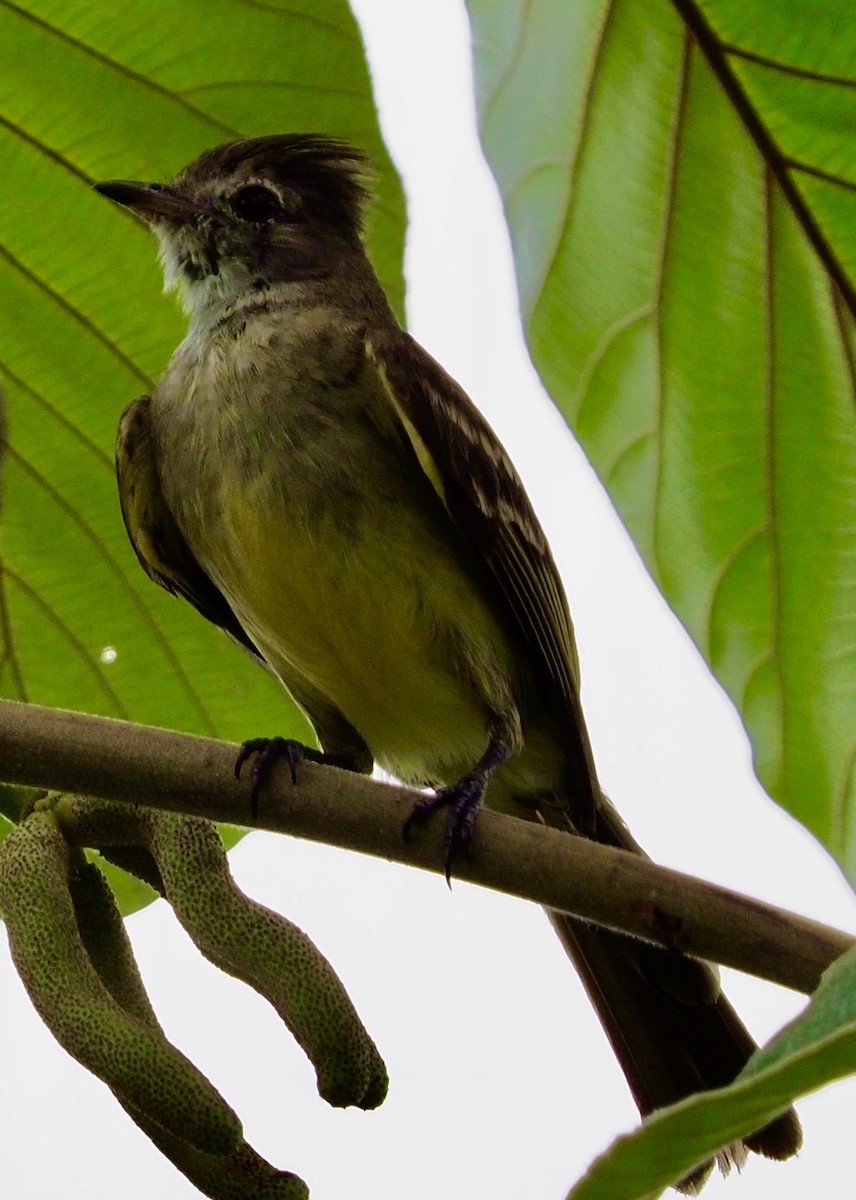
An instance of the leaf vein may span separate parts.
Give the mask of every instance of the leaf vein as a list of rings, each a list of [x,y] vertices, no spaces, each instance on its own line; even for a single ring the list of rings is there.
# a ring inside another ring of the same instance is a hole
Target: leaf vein
[[[204,725],[206,732],[216,736],[216,728],[207,708],[185,672],[178,657],[147,607],[132,585],[103,539],[82,516],[35,466],[19,452],[10,446],[8,451],[22,469],[38,484],[51,500],[81,532],[94,547],[110,572],[114,576],[151,633],[155,642],[163,653]]]
[[[583,423],[589,398],[589,391],[594,375],[607,356],[614,343],[620,335],[651,316],[652,307],[649,303],[623,314],[607,328],[587,359],[580,374],[580,380],[570,402],[577,413],[575,424],[579,426]]]
[[[766,471],[767,515],[766,526],[772,561],[770,597],[771,660],[775,676],[778,695],[771,698],[778,711],[782,734],[781,755],[783,780],[787,778],[788,738],[786,728],[786,703],[781,664],[782,642],[781,616],[782,548],[779,535],[777,498],[778,462],[776,451],[776,374],[775,293],[775,242],[774,219],[775,212],[774,175],[768,164],[764,173],[765,240],[763,258],[763,311],[766,370],[763,395],[766,421],[766,455],[764,460]]]
[[[266,3],[262,0],[237,0],[244,6],[266,12],[284,21],[299,20],[307,24],[311,24],[334,34],[351,43],[360,42],[359,34],[350,29],[346,29],[332,21],[327,20],[312,13],[287,9],[271,3]]]
[[[489,93],[485,94],[481,108],[482,116],[481,123],[482,129],[486,128],[492,110],[502,89],[508,80],[519,60],[526,42],[526,22],[531,6],[531,0],[524,0],[524,10],[519,21],[516,38],[503,70],[499,74]],[[487,44],[482,40],[473,44],[473,57],[477,46]]]
[[[51,624],[60,632],[95,678],[99,686],[113,705],[115,713],[124,719],[128,719],[129,715],[124,704],[109,681],[92,653],[76,635],[51,605],[18,573],[5,566],[3,571],[16,585],[21,592],[40,610]]]
[[[252,88],[278,89],[290,91],[329,95],[340,95],[358,99],[364,95],[364,91],[358,88],[323,86],[294,80],[241,79],[213,81],[184,88],[179,93],[183,96],[190,96],[205,92],[219,91],[229,89]]]
[[[806,237],[829,275],[834,279],[852,312],[856,315],[856,291],[836,253],[789,173],[784,155],[758,114],[746,90],[734,71],[725,52],[723,44],[695,0],[672,0],[673,5],[697,41],[711,68],[753,141],[764,162],[770,170]]]
[[[153,382],[149,377],[121,348],[118,344],[55,289],[12,254],[8,247],[0,242],[0,255],[15,270],[46,296],[64,312],[80,325],[132,374],[139,380],[147,390],[153,386]]]
[[[20,701],[27,701],[28,695],[20,662],[16,649],[12,628],[11,616],[9,611],[6,581],[6,566],[4,562],[0,566],[0,629],[3,635],[2,658],[3,663],[8,663],[10,667],[16,696]]]
[[[0,357],[0,372],[17,387],[26,392],[28,396],[44,409],[51,417],[74,437],[109,470],[113,470],[113,460],[104,450],[93,441],[54,404],[37,391],[15,372]]]
[[[844,76],[840,76],[799,67],[794,64],[775,59],[767,55],[747,50],[734,44],[722,41],[721,46],[724,54],[756,64],[779,73],[811,81],[847,88],[856,88],[856,79]]]
[[[233,137],[241,135],[239,130],[186,101],[181,94],[149,77],[114,59],[33,13],[8,0],[0,0],[0,5],[51,35],[145,89],[162,95],[203,121]]]
[[[541,295],[552,272],[566,231],[572,223],[572,214],[575,203],[576,182],[590,130],[590,118],[596,81],[602,66],[607,35],[613,20],[617,0],[609,0],[604,9],[601,26],[594,44],[579,110],[579,118],[573,131],[572,144],[567,160],[570,169],[564,213],[561,220],[556,221],[552,247],[545,257],[539,283],[532,291],[533,298]]]
[[[856,181],[850,180],[840,175],[787,156],[783,160],[787,168],[795,172],[809,175],[836,186],[852,191],[856,191]]]
[[[665,342],[663,324],[663,300],[674,215],[688,101],[689,78],[692,53],[692,41],[685,31],[681,61],[676,82],[675,104],[670,133],[670,147],[665,186],[666,200],[663,209],[657,258],[659,266],[652,303],[653,328],[656,353],[656,390],[655,401],[657,441],[657,451],[652,498],[651,531],[651,547],[654,561],[662,578],[663,568],[658,547],[664,476],[663,461],[663,435],[666,404],[664,381]]]

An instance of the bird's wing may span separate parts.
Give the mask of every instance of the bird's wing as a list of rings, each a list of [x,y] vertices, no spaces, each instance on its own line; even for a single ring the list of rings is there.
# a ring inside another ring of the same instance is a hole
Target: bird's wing
[[[565,747],[579,802],[574,805],[577,818],[593,817],[600,793],[579,697],[576,647],[564,589],[545,536],[521,482],[504,448],[464,391],[422,347],[406,334],[371,328],[366,335],[366,351],[417,460],[474,555],[495,582],[508,618],[527,648],[538,682],[549,690],[566,739]]]
[[[175,521],[162,493],[151,436],[149,396],[143,396],[128,406],[120,420],[116,451],[116,464],[121,509],[131,544],[144,570],[153,580],[172,594],[183,596],[208,620],[219,626],[263,664],[263,656],[241,625],[225,597],[197,561]],[[307,682],[296,676],[283,676],[282,680],[313,726],[324,751],[359,771],[370,774],[373,764],[371,755],[364,741],[343,715]]]
[[[152,444],[150,417],[150,396],[142,396],[130,404],[120,418],[116,449],[116,464],[120,503],[128,536],[139,561],[149,577],[173,595],[179,595],[188,601],[207,619],[222,628],[256,657],[263,661],[262,655],[243,629],[226,599],[194,557],[163,497]]]

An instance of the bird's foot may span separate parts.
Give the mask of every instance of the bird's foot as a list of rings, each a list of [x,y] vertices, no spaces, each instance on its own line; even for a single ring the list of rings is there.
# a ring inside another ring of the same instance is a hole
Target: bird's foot
[[[424,797],[415,804],[404,825],[403,836],[407,840],[414,825],[421,823],[440,808],[448,808],[447,826],[444,840],[445,856],[444,861],[446,882],[451,886],[451,871],[455,858],[462,853],[468,859],[471,855],[471,847],[477,814],[482,805],[490,771],[477,769],[461,778],[454,786],[438,789],[434,795]]]
[[[258,814],[260,791],[267,780],[275,764],[282,759],[288,762],[292,783],[297,784],[297,764],[304,760],[322,763],[328,761],[323,754],[295,740],[281,737],[266,738],[260,737],[243,742],[235,763],[235,777],[240,779],[242,768],[247,761],[254,757],[250,778],[250,798],[251,812],[254,820]]]

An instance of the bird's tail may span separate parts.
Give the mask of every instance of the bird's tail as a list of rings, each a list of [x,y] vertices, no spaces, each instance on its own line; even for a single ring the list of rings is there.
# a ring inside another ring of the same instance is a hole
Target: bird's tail
[[[725,1086],[734,1080],[757,1046],[723,993],[715,970],[700,961],[562,914],[548,914],[589,995],[625,1075],[641,1115],[702,1091]],[[791,1108],[716,1157],[723,1171],[742,1164],[749,1150],[773,1159],[786,1159],[797,1152],[803,1139],[797,1115]],[[642,853],[611,806],[606,800],[598,813],[597,839]],[[688,1196],[698,1193],[715,1163],[713,1159],[701,1164],[675,1186]],[[560,811],[544,809],[541,817],[553,826],[565,820]]]

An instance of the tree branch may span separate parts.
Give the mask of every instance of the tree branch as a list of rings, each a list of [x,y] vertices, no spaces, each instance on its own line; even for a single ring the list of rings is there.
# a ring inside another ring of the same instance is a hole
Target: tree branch
[[[728,890],[658,866],[637,855],[567,835],[527,821],[485,811],[479,818],[472,861],[457,864],[456,876],[703,958],[728,965],[801,991],[812,993],[826,967],[856,943],[853,936]],[[249,819],[248,785],[233,778],[237,746],[109,719],[0,700],[0,780],[138,804],[245,826]],[[332,768],[303,763],[296,787],[280,768],[266,785],[256,827],[339,846],[440,873],[443,869],[442,820],[429,822],[405,844],[401,826],[420,792]]]

